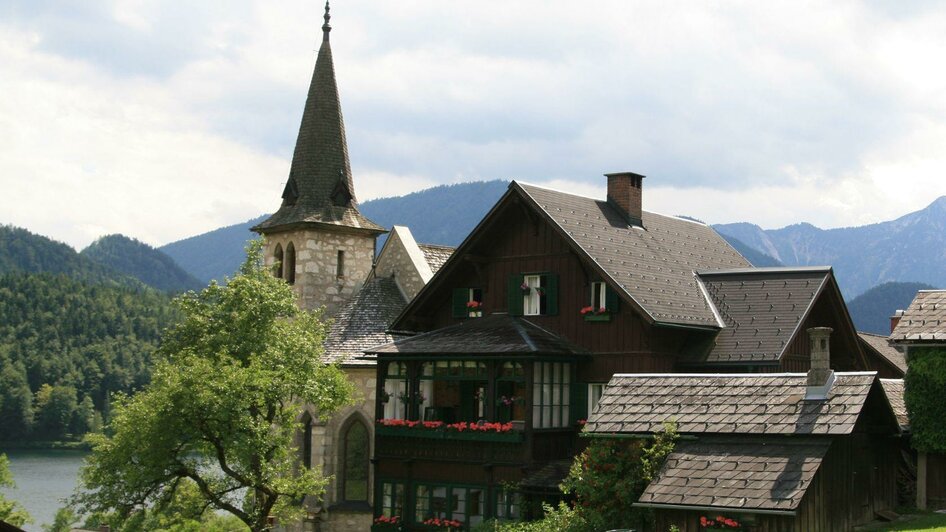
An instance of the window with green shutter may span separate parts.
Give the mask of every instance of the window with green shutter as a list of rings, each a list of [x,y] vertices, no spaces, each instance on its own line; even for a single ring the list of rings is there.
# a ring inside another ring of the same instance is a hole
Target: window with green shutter
[[[530,316],[541,315],[557,315],[559,310],[558,291],[558,276],[553,273],[510,274],[507,290],[508,304],[508,313],[515,316],[522,315]]]
[[[453,291],[452,304],[452,314],[454,318],[475,317],[482,317],[483,313],[483,292],[481,288],[463,287],[465,288],[455,288]]]

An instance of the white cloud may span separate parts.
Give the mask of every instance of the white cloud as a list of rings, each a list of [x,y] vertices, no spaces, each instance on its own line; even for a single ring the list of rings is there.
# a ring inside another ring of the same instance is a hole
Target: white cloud
[[[359,200],[403,194],[428,186],[477,179],[520,179],[602,197],[605,171],[632,170],[646,175],[645,208],[718,222],[749,221],[769,228],[802,220],[828,227],[879,221],[921,208],[946,191],[941,169],[946,168],[946,75],[936,65],[946,49],[946,9],[939,6],[884,11],[871,4],[851,1],[801,6],[786,1],[707,4],[663,2],[502,2],[412,0],[389,2],[353,0],[333,5],[332,40]],[[156,245],[272,211],[278,204],[321,31],[321,7],[308,2],[212,1],[187,7],[162,1],[124,0],[68,11],[44,2],[16,2],[0,27],[0,139],[1,222],[18,224],[81,247],[106,232],[122,232]]]

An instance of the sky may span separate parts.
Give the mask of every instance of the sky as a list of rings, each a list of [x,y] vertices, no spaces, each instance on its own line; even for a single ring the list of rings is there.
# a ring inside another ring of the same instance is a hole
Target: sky
[[[693,216],[709,223],[751,222],[768,229],[804,221],[826,228],[877,223],[923,208],[946,191],[946,68],[946,5],[933,2],[727,2],[693,1],[337,0],[332,4],[331,39],[358,200],[401,195],[436,185],[478,180],[515,179],[597,197],[605,196],[605,172],[629,171],[644,174],[644,210]],[[272,212],[278,207],[321,34],[323,4],[311,0],[89,1],[4,0],[0,8],[0,223],[21,226],[81,249],[103,234],[122,233],[156,246]]]

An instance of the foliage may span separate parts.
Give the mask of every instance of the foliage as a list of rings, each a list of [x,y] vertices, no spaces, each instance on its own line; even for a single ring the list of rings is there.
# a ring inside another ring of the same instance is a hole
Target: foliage
[[[631,523],[652,520],[649,510],[628,507],[627,501],[636,501],[648,484],[656,475],[668,455],[672,452],[677,436],[675,425],[671,423],[664,423],[664,430],[656,434],[652,441],[641,439],[596,439],[577,457],[561,487],[564,492],[575,496],[579,513],[593,530],[603,530],[626,527]]]
[[[53,275],[63,274],[75,279],[98,284],[117,284],[129,286],[141,286],[138,282],[122,275],[106,266],[82,256],[68,245],[31,232],[25,229],[10,226],[0,225],[0,274],[19,273],[45,273]]]
[[[15,526],[19,526],[33,521],[24,508],[14,501],[9,501],[0,493],[0,521],[4,521]],[[9,469],[9,460],[5,454],[0,454],[0,488],[11,488],[15,487],[12,475]]]
[[[472,532],[585,532],[593,530],[578,511],[564,502],[560,502],[556,508],[543,503],[544,516],[541,520],[527,522],[489,520],[475,527]]]
[[[908,370],[905,377],[904,399],[909,413],[912,436],[912,444],[918,451],[946,453],[946,426],[943,422],[946,417],[946,401],[943,401],[943,390],[946,390],[946,348],[912,347],[908,359]]]
[[[44,532],[70,532],[73,528],[73,526],[81,520],[73,509],[67,506],[59,509],[57,511],[54,518],[54,522],[50,525],[43,525]]]
[[[82,251],[81,255],[131,277],[135,278],[156,289],[168,292],[179,292],[199,289],[202,282],[184,270],[167,254],[135,239],[118,234],[113,234],[98,239]]]
[[[887,336],[890,331],[890,318],[897,309],[906,309],[912,301],[919,290],[933,289],[935,287],[923,283],[901,282],[887,282],[874,287],[861,294],[848,302],[848,309],[856,330]]]
[[[107,417],[110,392],[133,392],[149,380],[151,359],[159,340],[161,331],[177,317],[168,297],[150,289],[112,284],[93,284],[62,275],[14,273],[0,276],[0,427],[0,439],[18,441],[30,438],[63,438],[70,434],[78,438],[84,430],[94,430],[98,418]]]
[[[208,507],[230,512],[254,530],[265,530],[268,515],[291,520],[301,509],[291,504],[305,495],[324,492],[325,481],[316,470],[299,470],[293,439],[301,425],[294,420],[301,404],[311,404],[324,417],[350,401],[355,389],[338,367],[320,361],[326,325],[319,321],[319,314],[298,310],[291,287],[270,275],[263,265],[259,240],[250,245],[241,273],[223,287],[213,283],[199,294],[188,293],[176,300],[185,319],[166,334],[150,385],[132,397],[124,396],[115,399],[109,435],[92,435],[93,450],[81,472],[82,491],[75,501],[84,512],[116,512],[121,519],[149,507],[160,507],[173,499],[186,478],[194,481]]]

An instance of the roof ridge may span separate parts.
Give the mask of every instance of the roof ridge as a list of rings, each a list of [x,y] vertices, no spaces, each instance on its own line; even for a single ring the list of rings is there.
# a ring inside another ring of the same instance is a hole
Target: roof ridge
[[[826,265],[821,266],[787,266],[765,267],[731,268],[716,270],[709,270],[695,271],[698,276],[710,275],[724,275],[747,274],[786,273],[827,273],[832,270],[832,266]]]
[[[744,378],[773,377],[807,377],[807,373],[798,373],[785,372],[781,373],[616,373],[611,378],[622,377],[657,377],[680,378],[700,377],[703,378],[723,378],[740,377]],[[848,372],[835,372],[835,376],[859,376],[876,375],[877,371],[852,371]]]

